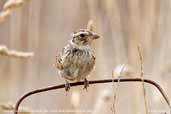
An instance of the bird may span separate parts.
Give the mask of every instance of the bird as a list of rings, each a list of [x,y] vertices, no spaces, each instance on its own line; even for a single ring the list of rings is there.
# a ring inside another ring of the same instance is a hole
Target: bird
[[[70,87],[70,85],[69,81],[74,81],[78,82],[82,80],[84,80],[84,89],[87,89],[88,85],[89,87],[89,82],[87,79],[87,77],[93,69],[95,65],[95,57],[92,50],[91,45],[93,41],[100,38],[100,37],[98,34],[87,29],[80,29],[71,33],[71,38],[67,44],[56,56],[56,61],[55,65],[57,69],[60,76],[65,79],[65,90],[68,91],[69,91]]]

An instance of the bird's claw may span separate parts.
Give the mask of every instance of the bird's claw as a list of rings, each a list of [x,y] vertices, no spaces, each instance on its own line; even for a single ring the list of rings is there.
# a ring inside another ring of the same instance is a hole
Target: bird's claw
[[[67,93],[70,89],[70,83],[67,81],[66,81],[65,86],[65,90]]]
[[[89,81],[86,79],[84,79],[84,88],[82,89],[86,89],[86,91],[89,86]]]

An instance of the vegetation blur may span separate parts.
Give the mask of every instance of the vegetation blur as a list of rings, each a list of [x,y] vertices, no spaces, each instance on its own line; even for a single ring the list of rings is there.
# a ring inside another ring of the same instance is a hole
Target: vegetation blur
[[[13,110],[13,106],[20,97],[25,93],[29,91],[41,88],[64,83],[65,82],[58,74],[57,70],[53,65],[55,62],[55,57],[62,47],[64,47],[70,39],[70,34],[74,31],[83,28],[87,28],[87,23],[94,25],[92,29],[102,37],[93,43],[93,52],[96,57],[96,65],[88,80],[99,79],[133,77],[140,77],[153,80],[160,84],[171,100],[171,31],[171,0],[0,0],[0,85],[0,114],[13,113],[11,112],[5,112],[2,110]],[[64,89],[42,93],[30,97],[21,104],[25,114],[29,113],[34,114],[41,112],[41,114],[58,113],[64,112],[74,114],[126,114],[169,114],[169,109],[161,94],[155,88],[150,85],[142,83],[129,83],[112,84],[106,84],[90,85],[87,92],[80,87],[72,87],[70,91],[66,93]]]

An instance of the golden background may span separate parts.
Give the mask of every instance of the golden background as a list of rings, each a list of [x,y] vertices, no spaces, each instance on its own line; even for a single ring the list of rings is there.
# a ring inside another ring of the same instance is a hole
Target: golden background
[[[136,74],[140,74],[140,62],[137,49],[137,45],[141,44],[144,67],[144,77],[155,81],[160,84],[170,98],[171,98],[171,33],[171,0],[31,0],[26,2],[23,6],[13,10],[11,16],[5,21],[0,24],[0,45],[6,45],[9,49],[13,49],[21,51],[25,51],[34,52],[34,58],[27,60],[22,60],[4,56],[0,56],[0,104],[4,104],[10,102],[14,103],[25,93],[32,90],[45,87],[64,83],[64,80],[58,75],[57,71],[53,66],[56,54],[65,46],[70,38],[70,33],[75,30],[82,28],[86,28],[87,24],[91,18],[94,22],[94,31],[98,33],[102,37],[98,41],[94,42],[93,49],[96,56],[96,66],[89,79],[104,79],[112,77],[112,70],[121,65],[124,64],[130,67]],[[64,89],[39,94],[29,97],[21,106],[29,107],[32,110],[64,110],[91,111],[85,113],[102,114],[113,113],[111,109],[113,102],[113,97],[114,89],[111,84],[90,85],[88,92],[82,90],[83,86],[74,88],[67,94]],[[116,110],[116,114],[145,114],[145,110],[141,83],[121,83],[117,92]],[[148,105],[149,114],[153,114],[153,111],[168,111],[169,109],[163,98],[155,88],[146,84],[146,90]],[[2,10],[6,0],[0,0],[0,9]],[[86,112],[76,112],[67,112],[66,113],[78,114]],[[41,114],[48,113],[53,113],[51,112],[41,112]]]

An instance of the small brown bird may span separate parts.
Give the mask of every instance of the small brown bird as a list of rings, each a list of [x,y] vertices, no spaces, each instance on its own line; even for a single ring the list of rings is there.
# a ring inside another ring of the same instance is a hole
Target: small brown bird
[[[67,92],[70,88],[70,85],[68,81],[77,81],[84,80],[84,87],[85,89],[88,87],[89,83],[87,79],[85,78],[89,75],[93,68],[95,63],[95,57],[94,57],[92,52],[91,45],[92,41],[99,38],[99,35],[86,29],[82,29],[72,33],[71,37],[72,37],[68,44],[62,49],[61,53],[59,53],[56,57],[56,67],[58,70],[60,75],[66,80],[65,89]]]

